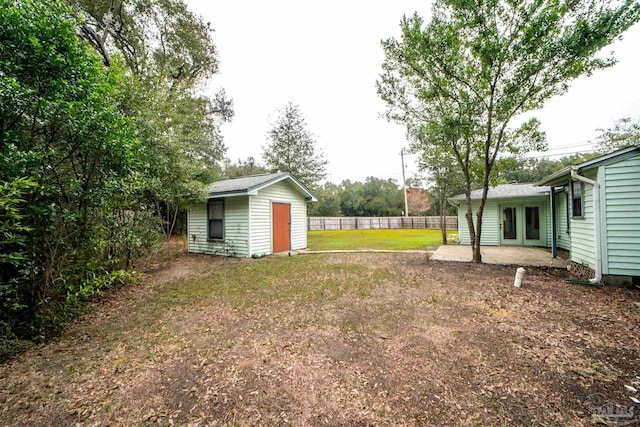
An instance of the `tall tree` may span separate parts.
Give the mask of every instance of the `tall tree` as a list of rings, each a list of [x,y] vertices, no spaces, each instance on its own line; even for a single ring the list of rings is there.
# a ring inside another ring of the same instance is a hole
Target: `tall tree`
[[[297,104],[289,102],[284,108],[278,111],[278,115],[267,135],[270,142],[263,149],[263,157],[269,170],[273,172],[288,172],[292,174],[304,184],[312,188],[318,186],[325,177],[327,161],[322,153],[316,146],[316,140],[314,136],[307,128],[306,121]]]
[[[403,190],[399,187],[397,182],[393,179],[384,179],[372,177],[367,177],[362,188],[364,198],[366,202],[362,214],[365,216],[400,216],[404,209],[404,199]]]
[[[378,93],[389,104],[388,117],[406,124],[409,132],[426,123],[433,123],[449,134],[445,141],[426,139],[425,145],[440,144],[454,156],[464,177],[467,208],[466,217],[473,249],[473,262],[482,262],[480,249],[483,212],[495,162],[501,152],[540,151],[545,145],[536,120],[529,121],[518,129],[511,128],[512,120],[521,113],[539,108],[551,97],[565,93],[573,79],[613,65],[614,57],[600,58],[595,55],[640,19],[640,4],[629,0],[622,2],[603,2],[599,0],[558,1],[554,0],[488,1],[441,0],[434,3],[432,20],[427,24],[416,14],[401,21],[401,39],[390,38],[382,42],[386,58],[378,85]],[[479,175],[483,190],[474,224],[470,196],[474,173]]]
[[[410,216],[416,216],[423,215],[430,210],[431,206],[431,198],[429,192],[425,190],[416,187],[407,189],[407,196],[408,212]]]
[[[340,197],[342,190],[338,185],[330,182],[326,182],[321,186],[315,188],[314,192],[318,198],[318,202],[310,204],[308,208],[308,216],[318,216],[335,217],[341,215],[340,204]]]
[[[585,153],[583,154],[576,154],[555,160],[546,158],[524,158],[520,156],[511,157],[504,157],[497,160],[495,165],[496,173],[496,183],[530,183],[539,181],[566,166],[573,165],[594,157],[600,155],[596,153]]]
[[[619,119],[615,122],[614,126],[608,129],[601,129],[597,138],[597,148],[599,152],[606,153],[632,145],[640,144],[640,120],[633,120],[629,117],[624,117]]]
[[[349,179],[342,181],[341,186],[342,190],[340,196],[340,209],[343,215],[348,216],[364,216],[364,211],[366,203],[363,193],[363,184],[360,182],[352,182]]]
[[[402,191],[395,180],[391,179],[384,179],[372,177],[367,177],[364,183],[360,182],[352,182],[348,180],[343,181],[341,185],[342,191],[340,194],[340,210],[346,216],[399,216],[404,208],[404,201]]]
[[[138,133],[149,154],[148,194],[155,206],[157,214],[163,219],[165,235],[170,238],[180,208],[199,195],[206,184],[220,177],[221,165],[226,150],[220,130],[220,125],[233,117],[233,106],[223,90],[210,98],[201,95],[202,85],[219,70],[218,53],[213,40],[213,29],[200,17],[190,12],[183,0],[68,0],[79,19],[78,34],[91,44],[107,66],[122,57],[132,77],[121,109],[136,122]]]
[[[95,47],[106,65],[110,65],[111,59],[116,52],[120,53],[128,66],[135,74],[158,78],[171,78],[177,81],[197,82],[217,72],[218,68],[217,52],[211,36],[212,32],[211,26],[189,10],[183,0],[68,0],[82,21],[78,32]]]
[[[447,233],[445,217],[448,210],[448,198],[464,190],[463,184],[464,180],[456,159],[449,150],[442,147],[448,147],[448,138],[460,137],[458,132],[446,132],[446,128],[431,123],[412,130],[413,141],[412,149],[421,153],[420,170],[426,172],[430,182],[430,191],[435,197],[434,203],[437,207],[437,213],[440,217],[442,244],[447,245]],[[439,141],[435,144],[427,144],[426,141]],[[468,174],[472,178],[476,175]]]

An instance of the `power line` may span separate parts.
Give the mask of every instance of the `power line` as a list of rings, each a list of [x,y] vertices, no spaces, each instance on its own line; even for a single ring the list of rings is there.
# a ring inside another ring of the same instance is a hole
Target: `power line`
[[[545,153],[533,156],[525,156],[528,158],[545,158],[558,157],[567,156],[575,154],[580,154],[593,153],[597,151],[598,150],[592,149],[588,150],[577,150],[561,153],[554,153],[556,154],[549,153]]]
[[[557,146],[548,150],[551,151],[561,149],[573,148],[578,147],[585,146],[590,145],[588,146],[593,146],[594,142],[592,141],[583,141],[585,142],[576,143],[572,143],[567,145]]]

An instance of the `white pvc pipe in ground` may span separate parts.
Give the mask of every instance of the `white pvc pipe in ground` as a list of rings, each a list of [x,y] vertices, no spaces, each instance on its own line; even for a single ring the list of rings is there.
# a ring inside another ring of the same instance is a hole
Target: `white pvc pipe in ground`
[[[526,271],[523,267],[519,267],[516,271],[515,279],[514,282],[513,286],[519,288],[521,287],[521,284],[524,277]]]

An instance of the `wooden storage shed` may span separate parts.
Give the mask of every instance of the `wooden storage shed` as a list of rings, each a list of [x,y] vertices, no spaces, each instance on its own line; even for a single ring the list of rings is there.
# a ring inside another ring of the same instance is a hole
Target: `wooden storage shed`
[[[215,254],[240,257],[253,257],[306,248],[307,244],[306,218],[307,214],[306,204],[317,200],[310,190],[289,173],[274,173],[249,176],[214,182],[208,187],[208,201],[189,206],[187,217],[188,252],[195,253]]]

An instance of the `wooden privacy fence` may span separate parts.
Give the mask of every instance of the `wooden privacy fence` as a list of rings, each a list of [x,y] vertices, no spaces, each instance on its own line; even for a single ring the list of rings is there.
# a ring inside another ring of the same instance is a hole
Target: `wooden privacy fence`
[[[440,229],[440,216],[421,216],[417,217],[307,217],[307,229],[311,231],[324,230],[342,230],[365,229],[424,229],[428,228],[433,229]],[[447,230],[457,230],[458,226],[458,220],[457,216],[445,216],[445,222]]]

